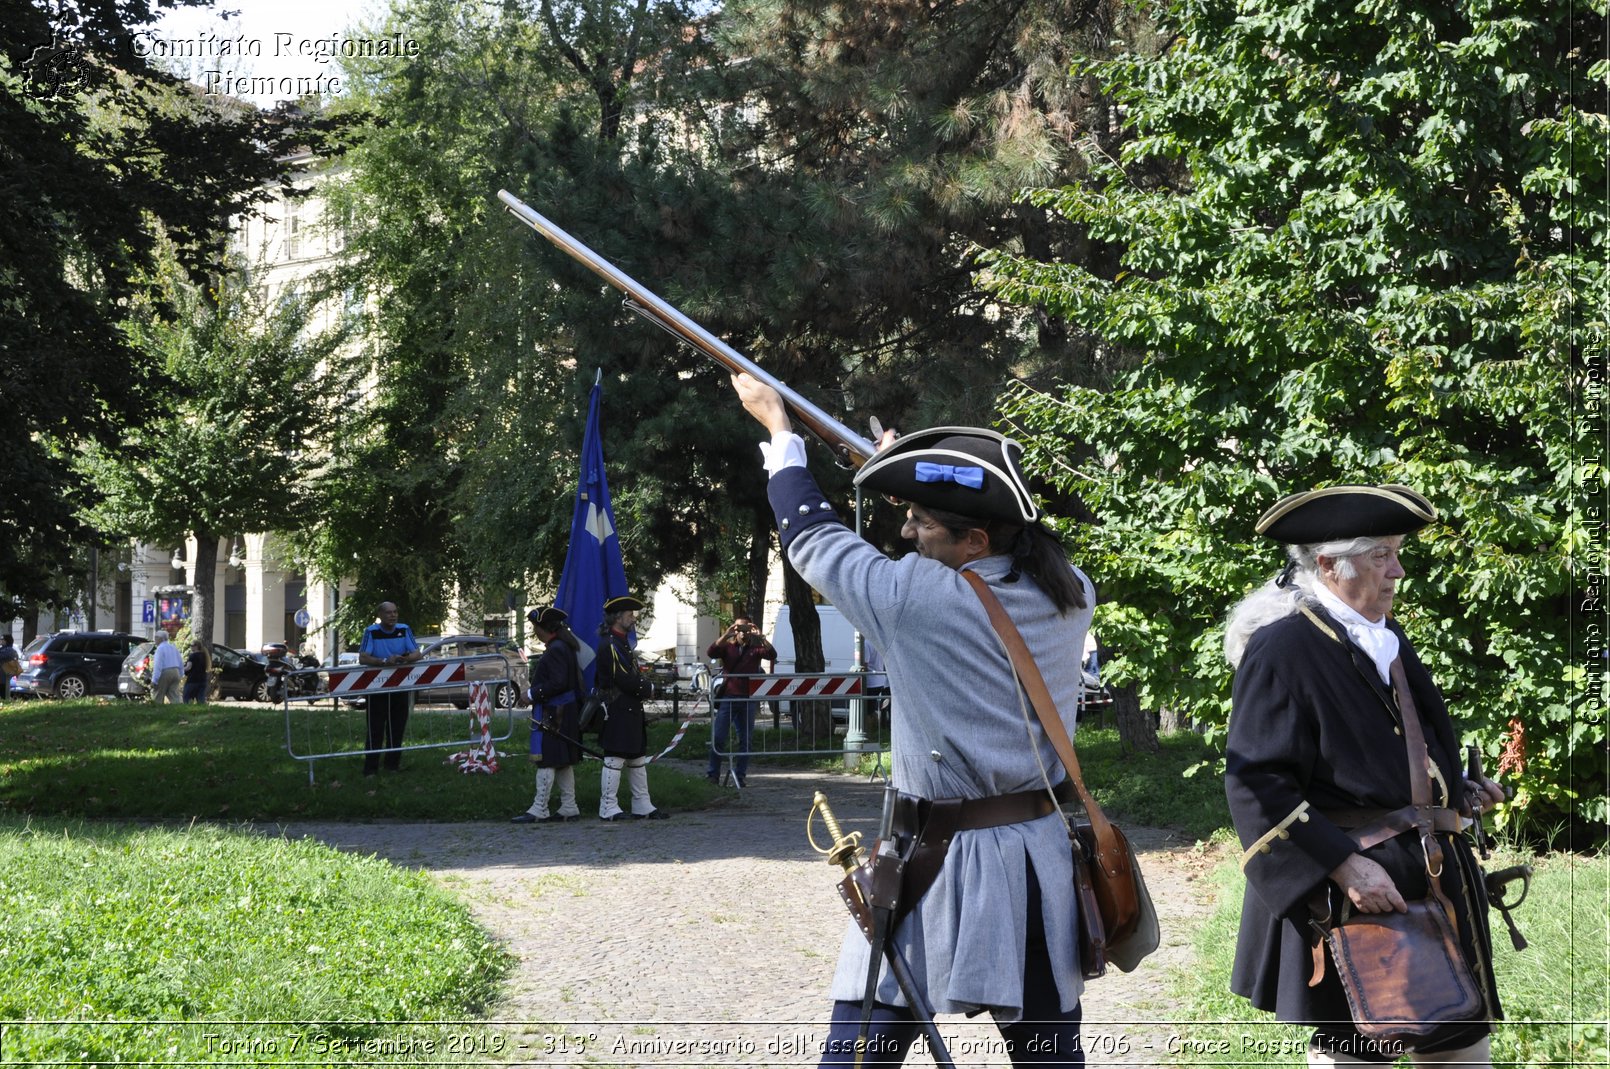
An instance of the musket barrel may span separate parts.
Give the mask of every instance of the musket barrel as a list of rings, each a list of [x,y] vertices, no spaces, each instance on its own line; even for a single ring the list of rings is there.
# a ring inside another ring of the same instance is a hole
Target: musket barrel
[[[581,263],[625,295],[629,304],[659,325],[718,361],[734,374],[744,372],[777,390],[806,426],[830,444],[841,447],[851,454],[856,465],[875,455],[875,444],[853,431],[737,351],[506,190],[499,190],[498,197],[508,210],[572,258]]]

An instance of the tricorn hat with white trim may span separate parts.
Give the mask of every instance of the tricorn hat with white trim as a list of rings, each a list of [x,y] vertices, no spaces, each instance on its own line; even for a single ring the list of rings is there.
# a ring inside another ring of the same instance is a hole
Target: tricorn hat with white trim
[[[623,595],[606,600],[603,606],[603,610],[607,615],[626,611],[642,611],[645,607],[643,602],[639,599],[630,595]]]
[[[901,437],[866,463],[855,476],[855,485],[901,500],[978,519],[999,519],[1020,524],[1033,523],[1041,513],[1027,486],[1021,467],[1022,448],[1020,443],[989,430],[966,427],[936,427]]]
[[[1381,537],[1412,533],[1438,519],[1435,508],[1425,497],[1405,486],[1388,484],[1380,486],[1342,485],[1303,492],[1283,498],[1261,516],[1255,528],[1258,533],[1289,545],[1310,545],[1362,537]]]
[[[549,605],[543,605],[531,610],[528,614],[528,619],[533,625],[551,633],[559,630],[568,620],[568,614],[555,606]]]

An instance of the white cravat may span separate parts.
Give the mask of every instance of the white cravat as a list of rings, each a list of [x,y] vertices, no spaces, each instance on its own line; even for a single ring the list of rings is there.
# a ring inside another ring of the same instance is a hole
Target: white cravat
[[[1387,627],[1384,615],[1380,621],[1370,621],[1344,602],[1324,583],[1316,583],[1317,598],[1330,615],[1343,625],[1352,640],[1370,657],[1383,683],[1390,683],[1389,667],[1399,655],[1400,644],[1397,634]]]
[[[764,466],[769,478],[780,471],[792,467],[806,467],[806,458],[803,438],[791,432],[777,432],[770,441],[760,443]]]

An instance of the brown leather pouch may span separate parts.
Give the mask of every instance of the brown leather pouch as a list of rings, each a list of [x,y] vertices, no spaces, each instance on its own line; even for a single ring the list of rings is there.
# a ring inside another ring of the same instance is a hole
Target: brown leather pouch
[[[1077,833],[1072,842],[1074,892],[1076,900],[1079,944],[1078,951],[1082,975],[1087,981],[1104,975],[1108,966],[1107,949],[1107,936],[1091,875],[1093,850]],[[1078,830],[1089,829],[1087,824]]]
[[[1433,897],[1408,903],[1408,912],[1356,914],[1324,932],[1359,1033],[1365,1036],[1414,1048],[1416,1042],[1441,1026],[1485,1018],[1483,998],[1459,948],[1454,928],[1441,902]]]

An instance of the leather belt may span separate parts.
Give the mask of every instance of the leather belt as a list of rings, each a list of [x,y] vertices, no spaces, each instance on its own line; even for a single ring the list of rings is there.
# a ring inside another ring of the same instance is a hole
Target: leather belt
[[[1321,811],[1321,815],[1344,830],[1358,843],[1360,849],[1366,849],[1406,832],[1416,829],[1417,807],[1411,805],[1394,810],[1361,808],[1344,808]],[[1457,810],[1441,807],[1427,807],[1434,831],[1456,833],[1462,830],[1461,817]]]
[[[917,799],[902,794],[902,801],[915,801],[915,806],[896,806],[897,828],[916,837],[906,865],[896,918],[903,917],[929,889],[948,855],[949,846],[956,832],[996,827],[1036,819],[1054,812],[1054,805],[1043,789],[976,799]],[[901,829],[898,824],[902,815],[916,818],[915,828]]]
[[[1055,807],[1044,789],[962,801],[955,828],[958,831],[982,829],[1033,820],[1051,814]]]

